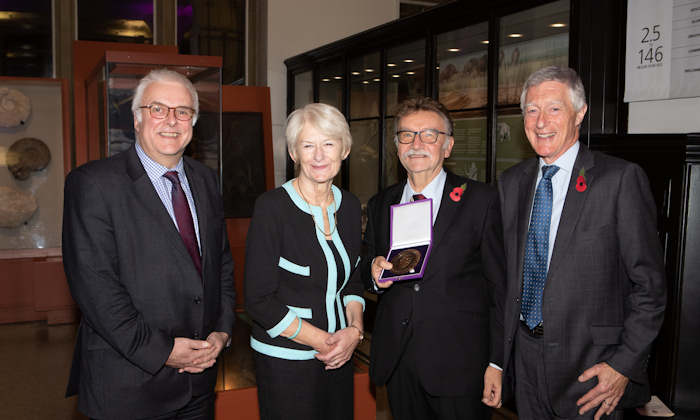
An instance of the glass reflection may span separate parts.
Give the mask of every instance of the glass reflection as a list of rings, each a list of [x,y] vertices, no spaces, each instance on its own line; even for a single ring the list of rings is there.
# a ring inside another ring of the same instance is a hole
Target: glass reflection
[[[524,131],[523,117],[519,109],[512,109],[507,111],[501,112],[497,119],[497,132],[495,133],[496,151],[496,177],[500,176],[501,173],[510,167],[528,158],[535,156]]]
[[[322,64],[319,69],[319,102],[328,104],[336,107],[342,112],[344,79],[343,77],[344,73],[341,60],[340,60],[329,63]]]
[[[362,204],[366,204],[369,199],[377,193],[378,181],[378,152],[377,148],[379,144],[378,137],[379,124],[377,119],[354,121],[350,123],[350,130],[353,140],[353,145],[348,160],[350,174],[349,181],[349,190],[359,198]]]
[[[0,8],[0,38],[2,42],[2,54],[0,54],[0,75],[7,76],[38,77],[52,77],[52,8],[50,0],[40,0],[28,2],[24,1],[5,2]]]
[[[384,162],[385,166],[384,171],[384,177],[383,186],[387,187],[399,182],[399,179],[402,178],[405,173],[402,168],[398,159],[396,142],[394,140],[396,129],[394,118],[385,118],[385,147]]]
[[[487,103],[488,32],[488,22],[479,24],[442,34],[437,36],[437,67],[439,92],[439,101],[450,110],[484,107]]]
[[[501,19],[498,84],[498,105],[519,104],[522,86],[529,75],[540,68],[551,65],[557,65],[564,66],[568,65],[568,52],[569,0],[562,0],[514,14],[506,16]]]
[[[294,109],[298,109],[308,104],[313,102],[313,86],[312,71],[305,71],[307,72],[300,73],[294,76]]]
[[[415,42],[399,46],[388,50],[387,55],[387,78],[386,87],[387,95],[386,108],[388,114],[393,114],[398,104],[408,98],[420,96],[425,96],[425,40],[420,40]]]
[[[379,114],[379,97],[381,78],[380,57],[379,52],[356,58],[351,60],[350,67],[351,72],[349,77],[351,82],[350,101],[350,118],[358,118],[377,117]]]
[[[99,2],[83,0],[77,0],[78,29],[78,39],[96,41],[153,44],[153,9],[154,5],[152,0],[121,0],[117,2]]]
[[[454,143],[451,155],[444,163],[444,167],[455,174],[479,181],[486,182],[487,122],[485,112],[460,113],[452,114],[453,121]]]

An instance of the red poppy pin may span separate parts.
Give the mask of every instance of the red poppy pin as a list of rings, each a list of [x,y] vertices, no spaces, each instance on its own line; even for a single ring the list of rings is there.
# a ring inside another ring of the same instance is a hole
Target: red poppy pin
[[[459,202],[466,188],[466,183],[465,183],[461,185],[461,186],[453,188],[449,195],[452,200],[456,202]]]
[[[579,172],[578,179],[577,177],[576,183],[576,187],[575,187],[578,192],[583,192],[587,189],[587,185],[585,175],[585,170],[583,167]]]

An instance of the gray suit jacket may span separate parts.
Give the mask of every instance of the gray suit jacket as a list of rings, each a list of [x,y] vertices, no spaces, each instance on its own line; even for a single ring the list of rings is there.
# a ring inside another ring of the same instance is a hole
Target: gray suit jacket
[[[586,369],[599,362],[606,362],[631,380],[620,406],[642,405],[649,397],[646,367],[651,345],[662,324],[666,298],[664,266],[656,225],[656,210],[646,176],[639,166],[623,160],[595,152],[581,145],[574,167],[555,241],[543,297],[545,366],[549,397],[556,414],[562,417],[576,416],[576,400],[597,384],[596,379],[580,384],[576,378]],[[506,374],[513,378],[513,342],[519,323],[524,251],[538,168],[537,157],[516,165],[503,173],[499,181],[499,191],[502,208],[507,262],[507,296],[505,308],[505,358]],[[585,172],[586,189],[581,191],[576,190],[576,181],[582,168]]]
[[[234,320],[234,290],[232,276],[233,263],[228,242],[222,204],[214,172],[198,162],[185,157],[184,166],[197,210],[202,254],[202,278],[198,273],[174,224],[157,194],[133,147],[127,151],[108,159],[90,162],[72,171],[66,179],[63,228],[63,248],[64,266],[71,292],[81,311],[82,315],[67,394],[79,393],[79,409],[91,418],[110,419],[138,418],[162,414],[182,407],[195,395],[213,391],[217,373],[216,366],[200,374],[178,374],[176,369],[164,366],[177,336],[203,340],[213,331],[231,332]]]

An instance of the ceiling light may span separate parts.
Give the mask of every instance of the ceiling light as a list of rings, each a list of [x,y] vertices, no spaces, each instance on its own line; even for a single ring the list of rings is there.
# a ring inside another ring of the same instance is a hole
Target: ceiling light
[[[489,40],[483,40],[482,39],[481,44],[489,44]]]
[[[369,84],[369,81],[365,80],[361,82],[364,84]]]
[[[343,78],[340,76],[334,76],[333,78],[336,80],[340,80]]]
[[[439,70],[440,68],[440,66],[436,66],[436,69]]]
[[[374,71],[374,69],[368,68],[364,70],[366,71],[364,72],[366,72],[370,73]]]
[[[397,65],[394,63],[389,63],[388,62],[387,67],[394,67]]]
[[[564,23],[557,22],[559,23],[553,23],[549,25],[550,27],[555,28],[562,28],[568,26]]]
[[[351,74],[355,76],[360,75],[360,72],[355,71],[354,70]]]
[[[327,78],[320,79],[324,82],[328,82],[331,80],[328,78]]]
[[[412,63],[415,61],[412,59],[404,59],[403,62],[408,63]]]
[[[512,33],[507,36],[510,38],[519,38],[523,37],[523,34],[519,33]]]
[[[395,74],[391,76],[394,78],[398,78],[401,76],[397,74]]]
[[[462,51],[458,48],[448,48],[447,51],[450,52],[457,52]]]
[[[381,79],[379,78],[374,78],[373,81],[376,82],[380,82]]]
[[[408,75],[415,75],[415,72],[413,71],[409,71],[405,73]]]

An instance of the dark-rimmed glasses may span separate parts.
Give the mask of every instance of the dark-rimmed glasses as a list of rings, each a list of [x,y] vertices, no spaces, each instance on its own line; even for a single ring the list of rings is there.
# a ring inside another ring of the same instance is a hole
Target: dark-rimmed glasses
[[[189,107],[183,106],[173,107],[169,107],[163,104],[158,103],[154,103],[147,106],[140,106],[139,108],[143,109],[145,108],[149,109],[150,116],[156,119],[163,119],[168,117],[170,110],[174,110],[174,115],[177,120],[184,121],[189,121],[193,118],[195,114],[195,110]]]
[[[420,131],[400,130],[396,132],[396,137],[399,143],[404,144],[412,144],[414,141],[417,134],[421,141],[421,142],[427,144],[432,144],[436,143],[440,134],[447,135],[449,134],[440,130],[432,129],[425,129]]]

